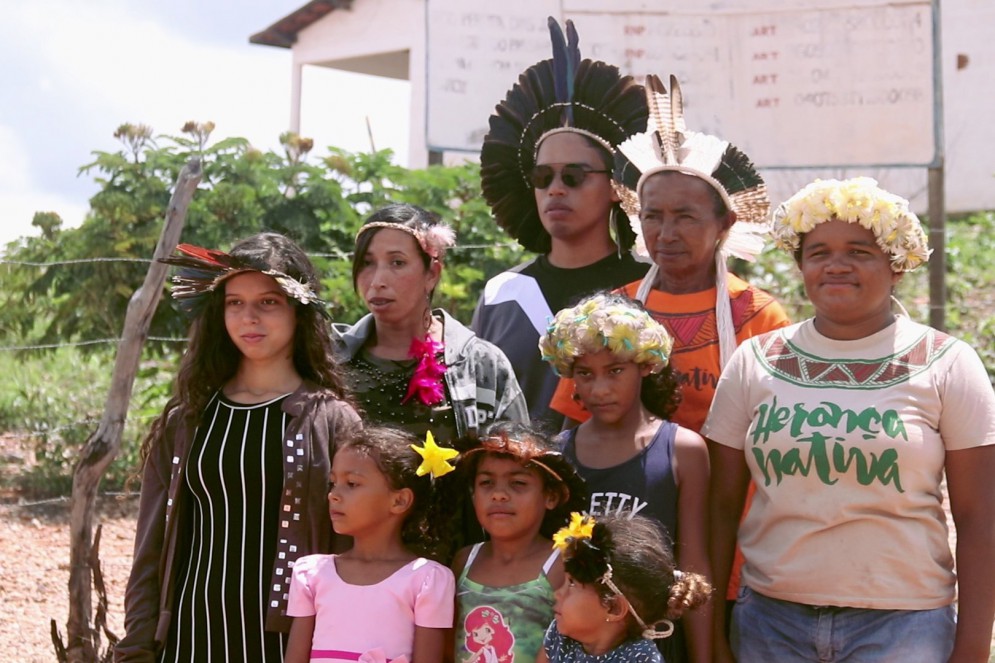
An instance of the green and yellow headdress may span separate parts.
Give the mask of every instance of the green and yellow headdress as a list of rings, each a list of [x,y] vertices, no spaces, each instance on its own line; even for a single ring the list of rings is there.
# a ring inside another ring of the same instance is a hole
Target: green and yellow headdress
[[[620,295],[598,294],[587,298],[574,307],[561,310],[554,318],[540,340],[539,348],[544,360],[550,363],[559,376],[572,377],[574,363],[578,357],[607,349],[621,360],[649,366],[652,373],[659,372],[667,366],[674,341],[662,325],[656,321],[635,302]]]

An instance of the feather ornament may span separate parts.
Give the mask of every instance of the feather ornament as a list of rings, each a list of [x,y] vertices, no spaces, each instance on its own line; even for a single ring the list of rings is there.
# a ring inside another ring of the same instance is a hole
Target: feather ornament
[[[321,316],[328,317],[324,302],[318,297],[313,287],[279,271],[263,269],[224,252],[184,243],[177,245],[176,251],[182,254],[160,259],[160,262],[179,268],[170,280],[173,285],[171,295],[182,312],[189,317],[195,317],[201,313],[208,300],[208,296],[227,280],[239,274],[250,272],[257,272],[272,277],[287,296],[303,305],[314,306]]]
[[[647,114],[646,96],[643,88],[630,76],[623,76],[618,68],[603,62],[581,59],[577,32],[572,22],[566,22],[566,34],[554,20],[548,20],[553,47],[553,57],[535,64],[522,73],[492,114],[480,154],[482,195],[491,208],[498,224],[525,248],[538,253],[547,253],[551,247],[551,238],[542,225],[529,175],[535,163],[536,150],[542,139],[551,131],[574,129],[594,139],[609,149],[635,134],[646,130]],[[622,248],[628,250],[633,240],[632,233],[625,229]]]
[[[424,340],[413,338],[409,350],[409,357],[418,359],[418,363],[411,378],[406,395],[402,400],[402,404],[408,402],[412,397],[417,397],[420,402],[428,406],[436,405],[444,402],[445,398],[443,379],[446,369],[445,365],[437,360],[437,354],[443,351],[444,345],[427,336]]]

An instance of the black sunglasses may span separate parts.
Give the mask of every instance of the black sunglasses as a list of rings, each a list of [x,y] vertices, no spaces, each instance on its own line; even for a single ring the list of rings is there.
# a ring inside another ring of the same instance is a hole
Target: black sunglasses
[[[588,174],[593,173],[607,173],[611,171],[590,169],[580,164],[566,164],[560,170],[560,179],[567,188],[576,188],[582,185]],[[544,190],[552,184],[556,171],[551,165],[536,165],[530,173],[530,181],[534,188]]]

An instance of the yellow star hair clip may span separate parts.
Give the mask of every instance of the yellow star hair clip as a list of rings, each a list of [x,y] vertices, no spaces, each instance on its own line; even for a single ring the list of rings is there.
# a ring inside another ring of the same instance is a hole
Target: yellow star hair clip
[[[435,442],[431,431],[427,432],[424,446],[410,445],[424,460],[415,472],[419,477],[429,473],[434,480],[456,469],[449,461],[458,455],[458,451],[450,448],[439,447]]]
[[[581,539],[587,539],[592,537],[595,524],[594,518],[590,516],[586,516],[574,511],[571,515],[570,523],[554,534],[553,539],[554,547],[564,552],[570,544],[572,540]]]

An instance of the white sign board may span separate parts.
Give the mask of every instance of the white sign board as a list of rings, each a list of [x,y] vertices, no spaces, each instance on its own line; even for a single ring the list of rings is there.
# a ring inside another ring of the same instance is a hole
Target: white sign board
[[[653,72],[665,79],[674,73],[681,82],[689,128],[722,136],[739,146],[760,166],[768,168],[929,165],[935,160],[938,141],[934,73],[934,13],[930,0],[891,4],[878,0],[852,0],[845,5],[796,1],[775,6],[772,0],[713,3],[713,9],[680,10],[675,0],[654,3],[532,0],[504,0],[498,4],[478,0],[428,0],[427,142],[432,149],[477,152],[486,133],[489,115],[526,67],[551,56],[546,16],[573,20],[579,33],[581,57],[604,60],[639,78]]]

